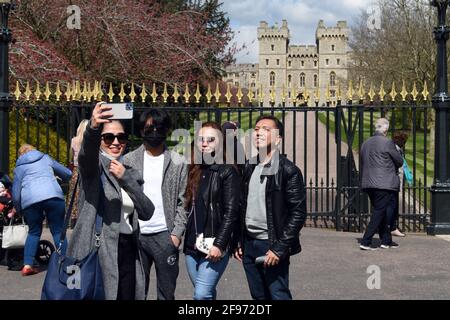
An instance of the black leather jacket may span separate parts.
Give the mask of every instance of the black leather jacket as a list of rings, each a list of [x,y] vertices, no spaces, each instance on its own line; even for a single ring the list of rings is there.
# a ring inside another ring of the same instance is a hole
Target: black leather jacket
[[[306,219],[306,192],[302,174],[299,168],[297,167],[283,155],[279,155],[279,167],[275,174],[266,175],[267,179],[266,188],[266,209],[269,239],[270,243],[270,250],[282,259],[300,252],[301,248],[299,238],[300,231],[303,226]],[[249,183],[256,165],[247,160],[243,173],[243,185],[241,199],[241,215],[239,227],[235,232],[233,239],[233,247],[239,247],[243,248],[242,244],[246,232],[245,227],[245,221]],[[270,169],[272,164],[268,163],[265,167]]]
[[[207,216],[204,228],[204,237],[215,237],[214,245],[223,251],[227,250],[230,243],[233,231],[235,229],[239,219],[240,190],[241,178],[236,167],[229,165],[219,165],[215,164],[210,167],[211,173],[208,187],[201,195],[207,209]]]

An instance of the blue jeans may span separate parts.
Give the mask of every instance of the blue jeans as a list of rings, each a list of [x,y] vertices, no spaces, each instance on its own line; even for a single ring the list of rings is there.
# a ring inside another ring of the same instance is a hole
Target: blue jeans
[[[227,254],[217,262],[214,263],[202,257],[190,255],[186,255],[186,264],[188,273],[192,283],[194,286],[194,300],[216,300],[216,287],[222,275],[225,270],[229,260],[229,254]]]
[[[34,260],[37,250],[42,232],[42,225],[44,218],[44,211],[53,237],[55,245],[58,246],[64,222],[65,210],[65,204],[64,200],[57,198],[53,198],[36,203],[29,207],[23,210],[25,220],[29,227],[29,232],[26,240],[24,252],[24,265],[33,265],[35,261]],[[66,240],[62,248],[62,252],[64,255],[67,244]]]
[[[259,240],[246,237],[244,244],[244,251],[243,264],[252,298],[256,300],[292,300],[292,296],[289,287],[289,266],[290,262],[288,257],[282,260],[275,266],[264,268],[264,265],[255,265],[255,259],[260,256],[264,256],[269,249],[270,245],[268,240]]]

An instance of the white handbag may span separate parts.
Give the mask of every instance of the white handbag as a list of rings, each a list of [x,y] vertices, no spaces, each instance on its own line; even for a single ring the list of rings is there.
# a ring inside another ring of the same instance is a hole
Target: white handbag
[[[29,227],[25,223],[22,216],[22,224],[16,225],[12,225],[12,218],[9,225],[3,227],[2,238],[2,248],[5,249],[24,248],[25,244],[28,234]]]
[[[209,254],[209,251],[212,247],[215,239],[214,237],[210,237],[204,238],[204,237],[203,233],[197,235],[195,246],[200,252],[207,254]]]

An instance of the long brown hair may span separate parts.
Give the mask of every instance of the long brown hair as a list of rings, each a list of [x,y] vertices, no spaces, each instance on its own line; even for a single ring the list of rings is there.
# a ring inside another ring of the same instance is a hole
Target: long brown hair
[[[186,197],[185,208],[188,209],[193,201],[194,196],[197,191],[200,181],[201,174],[202,170],[201,164],[196,164],[194,160],[195,160],[195,150],[197,147],[195,139],[191,145],[191,161],[189,167],[188,179],[187,183],[186,192]],[[201,128],[209,127],[218,130],[219,136],[219,141],[218,146],[224,148],[225,146],[221,133],[221,128],[219,124],[215,122],[204,122]],[[199,131],[197,131],[194,138],[198,137]],[[223,153],[225,156],[225,149]],[[199,150],[196,151],[199,152]]]

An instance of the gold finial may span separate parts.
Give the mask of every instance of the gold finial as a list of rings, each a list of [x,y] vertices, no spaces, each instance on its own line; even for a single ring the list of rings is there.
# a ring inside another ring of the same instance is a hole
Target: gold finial
[[[242,91],[240,86],[238,84],[238,91],[236,95],[238,99],[238,104],[241,104],[243,95]]]
[[[358,93],[360,102],[361,101],[364,101],[365,97],[365,91],[363,81],[361,78],[360,80]]]
[[[264,85],[260,84],[260,89],[258,97],[259,99],[258,98],[259,102],[258,100],[259,103],[264,103],[264,99],[265,95],[263,90],[263,86]]]
[[[174,84],[174,91],[173,96],[175,105],[177,102],[178,104],[178,100],[180,96],[178,89],[178,88],[177,84]]]
[[[111,102],[112,102],[114,97],[113,86],[112,88],[112,84],[110,81],[109,91],[107,95],[110,103]]]
[[[65,93],[66,101],[68,102],[72,100],[72,95],[73,95],[70,82],[67,82],[67,88]]]
[[[40,89],[40,85],[38,81],[36,81],[36,89],[34,94],[37,102],[38,101],[39,101],[42,94]]]
[[[404,102],[405,102],[408,95],[408,92],[406,88],[405,82],[403,79],[402,84],[402,90],[400,94],[401,94],[402,100]]]
[[[384,89],[384,83],[382,80],[380,87],[379,95],[380,97],[380,101],[383,102],[384,100],[384,96],[385,98],[386,93]]]
[[[319,86],[318,86],[315,93],[315,102],[318,102],[320,99],[320,90]]]
[[[354,101],[353,100],[353,84],[351,80],[350,79],[347,93],[347,100],[350,102]]]
[[[286,100],[286,91],[285,84],[283,83],[281,95],[282,102],[284,103]]]
[[[196,86],[196,91],[194,96],[196,99],[196,103],[200,103],[200,101],[201,95],[200,90],[198,82]]]
[[[390,94],[392,98],[392,101],[395,101],[395,99],[398,93],[396,92],[395,83],[393,80],[391,92]]]
[[[210,83],[208,83],[208,89],[206,95],[208,105],[211,101],[212,95]]]
[[[273,103],[275,102],[275,95],[276,95],[275,91],[275,87],[276,86],[272,85],[270,95],[270,102]]]
[[[368,94],[370,101],[371,102],[375,101],[374,100],[374,98],[376,94],[374,90],[374,87],[372,82],[371,81],[370,88]]]
[[[96,100],[99,101],[103,100],[102,82],[103,81],[100,81],[102,80],[98,81],[97,86],[97,95],[95,97]]]
[[[61,82],[57,81],[56,89],[55,91],[56,101],[59,102],[61,97],[62,93],[60,89],[60,83]]]
[[[330,102],[330,95],[331,97],[330,90],[330,84],[328,83],[326,88],[326,92],[325,99],[326,97],[326,102]]]
[[[78,79],[76,82],[76,100],[80,100],[81,90],[80,83]]]
[[[252,101],[252,93],[251,84],[250,84],[247,90],[247,92],[248,102],[251,103]]]
[[[414,81],[413,85],[412,94],[411,92],[413,100],[415,102],[417,99],[418,93],[416,85],[416,81]]]
[[[88,95],[89,95],[86,81],[84,81],[83,90],[82,88],[80,100],[85,101],[89,100],[88,99]]]
[[[95,98],[94,94],[94,90],[91,90],[91,84],[92,83],[88,82],[87,91],[88,89],[87,96],[87,101],[90,102],[91,102],[93,96]],[[95,83],[94,86],[95,88]]]
[[[120,101],[120,102],[124,102],[124,97],[125,99],[126,95],[124,88],[124,84],[125,83],[121,82],[121,88],[119,93]]]
[[[47,80],[46,84],[46,88],[44,92],[44,95],[46,99],[47,100],[44,100],[48,102],[50,99],[51,94],[52,94],[49,87],[49,83]]]
[[[30,99],[30,97],[32,93],[30,88],[29,81],[26,82],[26,87],[25,92],[24,92],[27,103]]]
[[[98,94],[99,93],[98,90],[98,82],[96,79],[94,82],[94,85],[92,93],[94,100],[95,101],[97,100]]]
[[[135,98],[136,98],[137,95],[135,91],[135,87],[133,81],[131,85],[131,90],[129,95],[132,102],[136,102]]]
[[[304,95],[304,99],[307,106],[309,106],[310,95],[308,90],[305,90]]]
[[[167,100],[169,96],[168,94],[167,87],[167,83],[164,83],[164,87],[162,96],[163,98],[163,102],[166,103],[167,103]]]
[[[341,83],[340,80],[339,82],[338,80],[337,96],[337,100],[340,101],[342,100]]]
[[[293,98],[293,102],[296,103],[297,103],[297,97],[296,86],[293,86],[293,93],[292,91]]]
[[[154,103],[156,103],[156,100],[158,96],[157,93],[156,89],[156,85],[157,84],[153,83],[152,89],[152,93],[151,95],[153,104]]]
[[[21,93],[19,86],[19,82],[17,80],[16,82],[16,89],[14,93],[14,94],[17,102],[20,99]]]
[[[188,84],[186,83],[185,87],[185,91],[184,95],[185,103],[189,103],[190,101],[191,94],[190,93]]]
[[[227,91],[225,95],[226,99],[226,102],[229,104],[231,101],[232,96],[231,91],[231,87],[230,83],[227,83]]]
[[[422,93],[423,97],[425,101],[428,101],[429,96],[429,92],[427,86],[427,82],[425,79],[424,86]]]
[[[141,94],[142,102],[144,102],[144,104],[147,96],[146,90],[145,83],[142,84],[142,89]]]
[[[219,87],[219,83],[217,81],[216,85],[216,89],[214,95],[214,96],[217,104],[218,103],[220,102],[221,94]]]

